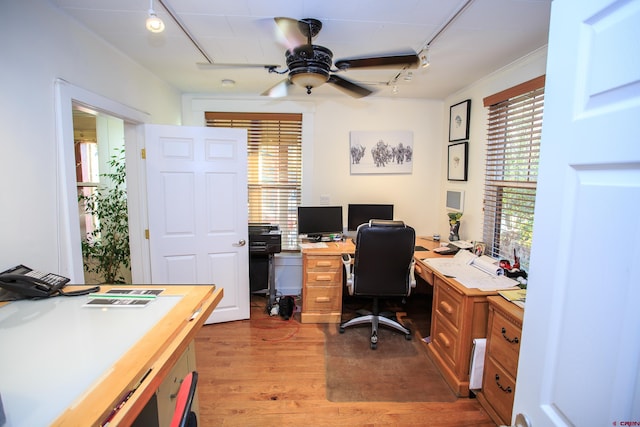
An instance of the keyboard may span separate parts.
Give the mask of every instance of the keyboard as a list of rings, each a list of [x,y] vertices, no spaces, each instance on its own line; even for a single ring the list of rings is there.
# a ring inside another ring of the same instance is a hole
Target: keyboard
[[[437,248],[433,249],[433,251],[441,255],[453,255],[457,253],[460,249],[459,247],[451,243],[450,243],[446,246],[441,246]]]

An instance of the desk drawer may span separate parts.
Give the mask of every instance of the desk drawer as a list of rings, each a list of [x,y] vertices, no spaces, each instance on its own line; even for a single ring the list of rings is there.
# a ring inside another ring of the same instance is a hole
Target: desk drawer
[[[503,366],[512,377],[516,377],[521,339],[521,327],[515,324],[506,317],[498,310],[494,310],[491,326],[488,351],[496,360],[500,360]]]
[[[315,270],[322,269],[331,270],[342,269],[343,265],[340,257],[336,256],[307,256],[306,263],[306,268],[309,270]]]
[[[442,315],[437,313],[433,318],[432,334],[431,338],[432,342],[437,352],[446,362],[449,367],[454,371],[457,364],[458,349],[460,342],[458,331],[451,327],[447,321],[445,321]]]
[[[304,312],[323,312],[340,311],[341,309],[342,288],[338,286],[307,286],[304,288],[303,301]]]
[[[515,391],[515,379],[510,375],[491,357],[486,357],[485,361],[483,377],[483,387],[482,392],[490,403],[492,407],[499,417],[502,424],[509,425],[511,420]]]
[[[335,270],[331,271],[306,271],[306,282],[307,286],[319,285],[326,286],[334,285],[335,286],[341,285],[341,278],[342,278],[340,270]]]
[[[433,286],[434,282],[434,274],[432,270],[424,265],[418,262],[416,262],[415,266],[415,270],[416,274],[426,281],[429,285]]]
[[[462,296],[455,292],[450,285],[441,280],[439,277],[435,277],[436,284],[434,300],[435,301],[434,308],[438,314],[449,321],[457,329],[459,329],[462,322]]]

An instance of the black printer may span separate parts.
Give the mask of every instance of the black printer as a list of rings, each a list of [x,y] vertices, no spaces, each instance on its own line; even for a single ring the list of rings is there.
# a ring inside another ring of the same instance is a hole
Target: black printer
[[[249,252],[252,254],[273,254],[281,252],[281,233],[278,224],[258,223],[249,223]]]

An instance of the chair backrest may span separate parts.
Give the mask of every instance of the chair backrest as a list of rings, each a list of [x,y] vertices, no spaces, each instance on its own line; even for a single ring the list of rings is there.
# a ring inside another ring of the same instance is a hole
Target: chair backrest
[[[353,294],[364,296],[404,296],[410,293],[410,269],[414,255],[415,241],[415,230],[401,221],[370,220],[370,222],[360,225],[357,231],[355,256],[353,272]]]
[[[191,409],[196,390],[198,375],[196,371],[193,371],[186,375],[181,384],[176,399],[176,405],[174,414],[170,426],[173,427],[184,427],[191,426],[195,427],[197,423],[195,415]]]

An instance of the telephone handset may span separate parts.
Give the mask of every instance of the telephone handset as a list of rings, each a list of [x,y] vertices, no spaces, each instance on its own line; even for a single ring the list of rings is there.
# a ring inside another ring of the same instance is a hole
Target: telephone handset
[[[0,287],[23,298],[44,298],[54,296],[61,292],[60,290],[68,283],[70,279],[56,274],[39,272],[23,265],[19,265],[10,269],[0,273]]]

